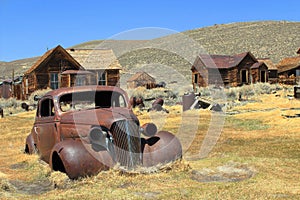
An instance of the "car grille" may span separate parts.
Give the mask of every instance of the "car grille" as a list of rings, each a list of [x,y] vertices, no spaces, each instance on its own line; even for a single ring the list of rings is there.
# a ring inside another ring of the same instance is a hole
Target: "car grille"
[[[134,168],[136,166],[141,165],[141,142],[139,130],[139,126],[133,121],[129,120],[123,120],[113,123],[111,131],[113,136],[115,149],[115,158],[116,160],[120,165],[130,169]]]

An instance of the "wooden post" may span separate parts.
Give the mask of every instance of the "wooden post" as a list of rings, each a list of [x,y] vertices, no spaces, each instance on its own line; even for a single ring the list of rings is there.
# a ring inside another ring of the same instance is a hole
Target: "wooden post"
[[[16,96],[14,94],[15,89],[14,86],[14,70],[13,68],[12,75],[12,82],[11,91],[12,97]]]

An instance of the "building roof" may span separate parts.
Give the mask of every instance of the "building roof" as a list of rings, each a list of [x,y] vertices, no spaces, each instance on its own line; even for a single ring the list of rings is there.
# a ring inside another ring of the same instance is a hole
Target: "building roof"
[[[255,63],[249,68],[254,69],[255,69],[259,68],[264,65],[264,66],[268,68],[268,66],[263,62],[257,62]]]
[[[268,70],[277,70],[277,68],[275,64],[273,63],[271,59],[267,58],[258,58],[260,59],[256,59],[260,62],[264,62],[268,68]]]
[[[81,69],[83,69],[79,63],[68,53],[67,52],[62,46],[58,45],[58,46],[52,49],[47,51],[44,55],[39,58],[33,66],[24,73],[25,74],[29,74],[31,73],[42,64],[46,62],[51,58],[54,53],[59,51],[65,55],[68,59],[68,60],[76,66],[77,66]]]
[[[87,70],[112,69],[122,69],[122,68],[120,64],[115,55],[111,49],[77,49],[71,48],[65,50],[82,66]]]
[[[249,52],[243,52],[245,53],[237,54],[232,56],[228,55],[201,55],[201,54],[197,57],[195,62],[194,65],[198,62],[196,61],[200,59],[204,65],[208,68],[209,68],[227,69],[238,66],[247,55],[251,56],[253,60],[257,61],[255,57]]]
[[[288,57],[281,60],[277,65],[278,71],[279,73],[291,70],[300,66],[300,56],[295,56],[297,57]]]
[[[136,73],[127,80],[127,82],[130,82],[140,80],[142,76],[142,79],[145,79],[151,81],[155,81],[155,79],[147,73],[145,72],[138,72]]]

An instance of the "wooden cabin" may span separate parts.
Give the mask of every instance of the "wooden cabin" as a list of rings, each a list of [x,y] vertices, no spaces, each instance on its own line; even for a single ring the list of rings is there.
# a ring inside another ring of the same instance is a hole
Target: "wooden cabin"
[[[138,72],[135,74],[127,80],[127,88],[130,89],[136,88],[139,87],[146,87],[147,89],[151,89],[156,87],[156,82],[154,78],[147,73],[145,72]]]
[[[89,82],[93,85],[120,86],[119,79],[120,81],[120,71],[122,68],[120,64],[115,55],[111,49],[79,49],[71,48],[66,50],[75,60],[79,62],[81,66],[83,66],[86,71],[92,72],[93,75],[90,78]]]
[[[296,56],[294,57],[288,57],[281,60],[277,65],[279,78],[279,82],[285,84],[289,84],[293,85],[300,81],[300,56]]]
[[[276,66],[276,64],[275,66],[271,59],[267,58],[259,58],[258,61],[261,62],[262,62],[267,66],[268,70],[268,82],[272,84],[273,83],[277,83],[278,81],[278,70]]]
[[[7,79],[2,82],[0,82],[0,98],[4,98],[7,99],[13,97],[18,98],[16,99],[20,99],[22,98],[21,93],[22,95],[22,76],[17,76],[16,78],[15,76],[13,80],[9,79]]]
[[[39,59],[31,68],[24,73],[22,84],[22,99],[27,99],[30,94],[37,90],[47,89],[48,88],[55,89],[63,87],[68,87],[81,84],[81,81],[77,80],[76,74],[68,73],[63,73],[72,70],[79,72],[85,70],[64,48],[59,45],[58,46],[48,51],[41,57]]]
[[[265,65],[260,65],[256,67],[251,68],[254,64],[258,62],[251,52],[247,52],[231,56],[227,55],[198,55],[191,69],[192,71],[192,82],[194,90],[198,87],[205,87],[209,85],[220,85],[229,86],[233,87],[238,86],[245,84],[250,84],[252,80],[252,74],[258,74],[256,80],[260,80],[267,81],[267,75],[263,79],[259,78],[263,73],[267,74]]]
[[[65,49],[59,45],[58,46],[48,51],[28,70],[24,73],[22,84],[22,99],[27,99],[29,95],[38,90],[50,88],[51,89],[84,85],[102,85],[119,86],[119,81],[120,77],[119,72],[121,70],[121,66],[115,56],[112,50],[94,49]]]
[[[4,80],[4,81],[0,83],[0,98],[8,99],[8,98],[12,97],[12,81],[10,80]]]
[[[253,64],[250,69],[251,69],[251,80],[252,78],[251,82],[254,83],[261,82],[263,83],[268,82],[268,69],[267,65],[263,62],[257,62]]]

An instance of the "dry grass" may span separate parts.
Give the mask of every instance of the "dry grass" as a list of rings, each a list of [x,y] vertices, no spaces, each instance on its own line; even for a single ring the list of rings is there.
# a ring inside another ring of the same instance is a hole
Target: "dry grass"
[[[51,172],[48,166],[39,160],[37,156],[23,154],[24,141],[32,126],[34,119],[34,112],[24,113],[0,119],[1,150],[0,157],[0,199],[82,199],[276,199],[280,198],[293,199],[300,199],[300,189],[299,185],[300,175],[300,151],[299,118],[285,118],[281,115],[291,111],[299,114],[300,110],[286,110],[290,108],[300,108],[300,100],[289,100],[283,92],[278,98],[274,94],[260,95],[260,101],[234,108],[242,113],[231,116],[226,116],[225,124],[217,144],[207,157],[203,159],[197,159],[197,155],[209,128],[209,124],[212,120],[214,113],[202,110],[188,111],[183,114],[180,106],[166,107],[171,113],[158,113],[135,110],[142,124],[152,120],[161,129],[168,130],[178,135],[182,141],[185,151],[184,159],[173,164],[156,173],[140,174],[125,173],[115,170],[111,170],[99,173],[97,176],[84,178],[74,181],[69,180],[65,175],[58,172]],[[256,173],[250,178],[236,182],[199,182],[193,178],[194,172],[212,171],[232,165],[252,169]],[[31,194],[23,188],[31,188],[36,190],[37,183],[46,190],[37,194]],[[195,123],[197,127],[195,134],[193,131]],[[24,187],[19,187],[22,182]]]

